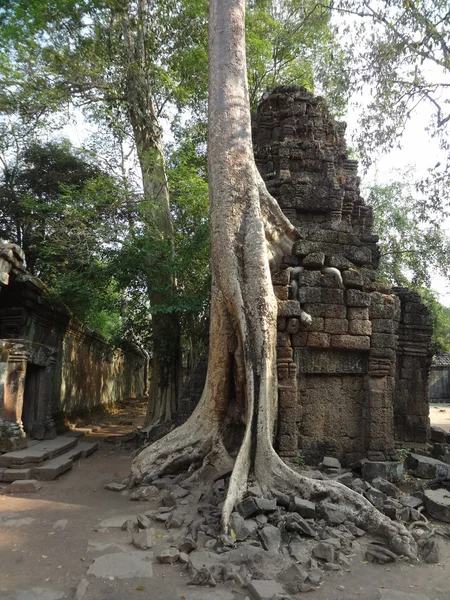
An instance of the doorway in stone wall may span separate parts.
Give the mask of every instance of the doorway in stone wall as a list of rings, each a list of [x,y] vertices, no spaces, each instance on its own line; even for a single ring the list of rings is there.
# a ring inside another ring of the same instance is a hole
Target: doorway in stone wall
[[[37,365],[28,363],[26,372],[22,414],[23,427],[28,436],[32,437],[33,426],[37,425],[38,421],[40,394],[42,378],[45,368]]]

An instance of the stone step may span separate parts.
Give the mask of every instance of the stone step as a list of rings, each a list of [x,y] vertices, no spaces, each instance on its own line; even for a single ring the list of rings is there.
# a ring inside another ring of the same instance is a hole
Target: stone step
[[[31,479],[31,468],[14,469],[10,469],[4,469],[0,479],[3,482],[12,482],[18,480],[27,480]]]
[[[55,479],[72,468],[74,461],[73,456],[77,453],[72,450],[71,451],[51,459],[39,466],[32,468],[32,476],[41,481],[49,481]]]
[[[60,436],[52,440],[45,440],[38,443],[29,448],[0,455],[0,467],[35,466],[40,464],[73,448],[77,443],[77,438],[69,438]]]
[[[87,457],[93,453],[98,450],[99,446],[98,442],[79,442],[77,446],[78,449],[81,450],[81,454],[82,458],[86,458]]]

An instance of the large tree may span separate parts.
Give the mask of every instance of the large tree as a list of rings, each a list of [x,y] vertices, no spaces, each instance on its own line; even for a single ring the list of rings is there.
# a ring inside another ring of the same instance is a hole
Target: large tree
[[[366,529],[385,536],[395,551],[410,556],[416,556],[416,544],[403,525],[392,521],[361,496],[338,483],[312,480],[300,475],[281,460],[272,445],[277,406],[276,343],[277,304],[271,281],[270,264],[291,250],[296,232],[267,190],[258,172],[253,157],[245,46],[245,0],[211,0],[209,28],[209,172],[212,256],[212,291],[209,359],[206,383],[201,399],[191,418],[183,425],[140,453],[132,464],[132,480],[134,484],[150,481],[168,471],[190,466],[192,482],[231,470],[229,486],[222,513],[222,529],[228,532],[230,515],[236,503],[244,495],[250,476],[259,484],[263,493],[294,492],[305,498],[317,498],[329,495],[349,517]]]

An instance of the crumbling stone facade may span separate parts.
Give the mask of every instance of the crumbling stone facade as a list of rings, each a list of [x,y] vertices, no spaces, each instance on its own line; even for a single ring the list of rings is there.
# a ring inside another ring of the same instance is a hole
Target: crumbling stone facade
[[[87,329],[76,319],[72,317],[67,307],[49,299],[44,284],[37,278],[28,273],[24,267],[24,254],[18,246],[0,241],[0,453],[27,447],[27,437],[46,439],[55,437],[58,424],[66,415],[110,404],[125,397],[142,396],[145,388],[146,358],[136,349],[130,348],[125,351],[114,348],[100,335]]]
[[[365,456],[373,460],[388,459],[393,455],[395,445],[426,443],[429,430],[427,382],[431,358],[430,343],[432,329],[430,315],[417,294],[404,289],[393,289],[375,281],[379,260],[378,237],[372,233],[373,214],[360,195],[356,161],[349,159],[344,137],[345,124],[333,122],[322,100],[299,87],[278,87],[260,104],[254,122],[254,148],[256,162],[270,192],[278,201],[284,213],[297,228],[299,239],[279,270],[273,273],[273,284],[279,303],[278,340],[279,411],[278,426],[278,451],[286,458],[294,460],[300,450],[308,462],[320,460],[324,454],[332,454],[346,463]]]

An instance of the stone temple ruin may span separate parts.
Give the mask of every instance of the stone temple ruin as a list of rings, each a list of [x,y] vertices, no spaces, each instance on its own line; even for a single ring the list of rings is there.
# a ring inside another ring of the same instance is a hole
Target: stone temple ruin
[[[146,375],[146,358],[135,348],[129,348],[125,351],[115,349],[100,335],[87,329],[73,316],[65,305],[50,299],[44,284],[24,268],[24,254],[18,246],[0,241],[0,453],[26,448],[29,438],[42,440],[55,438],[58,431],[64,429],[64,418],[75,413],[84,413],[95,408],[112,404],[123,398],[143,395]]]
[[[374,460],[391,459],[396,446],[421,446],[429,437],[428,374],[431,361],[430,343],[432,327],[429,313],[418,295],[405,288],[391,288],[375,281],[380,255],[377,236],[372,233],[373,216],[371,207],[365,204],[359,192],[358,162],[349,158],[344,138],[345,124],[333,122],[323,102],[302,88],[285,86],[275,89],[259,106],[254,121],[254,149],[256,162],[269,190],[298,231],[300,239],[295,243],[292,255],[286,256],[281,269],[273,273],[273,284],[279,302],[278,343],[277,350],[279,389],[278,451],[286,459],[294,459],[300,450],[310,464],[331,453],[347,464],[364,456]]]

